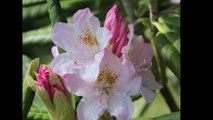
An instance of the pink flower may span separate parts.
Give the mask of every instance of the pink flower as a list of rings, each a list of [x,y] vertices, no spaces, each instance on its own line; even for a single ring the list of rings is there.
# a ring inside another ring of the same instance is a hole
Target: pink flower
[[[66,51],[65,53],[58,55],[56,54],[57,55],[53,60],[50,65],[53,71],[62,76],[66,73],[72,73],[78,71],[80,71],[80,76],[85,79],[90,80],[96,79],[98,75],[99,70],[94,64],[100,63],[101,60],[103,56],[103,50],[108,46],[109,40],[110,40],[112,36],[110,32],[107,28],[103,27],[100,27],[100,23],[97,17],[94,16],[89,9],[90,8],[84,8],[86,9],[79,10],[74,14],[72,23],[62,23],[60,22],[55,24],[53,28],[52,35],[52,39],[55,44]],[[53,51],[54,55],[55,53],[53,49]],[[88,74],[88,73],[92,73],[93,74]]]
[[[64,76],[65,84],[69,92],[79,96],[83,96],[77,108],[77,114],[79,120],[95,120],[107,110],[110,114],[114,116],[119,120],[129,120],[133,112],[133,106],[130,96],[135,94],[139,90],[140,86],[141,78],[136,72],[132,63],[130,62],[126,62],[123,64],[121,60],[116,56],[110,52],[105,48],[103,59],[101,60],[101,64],[96,64],[100,70],[98,76],[98,78],[94,80],[89,82],[83,79],[77,74],[65,74]]]
[[[51,100],[53,100],[56,89],[57,90],[61,91],[64,95],[68,94],[66,92],[66,89],[63,82],[61,77],[57,75],[58,78],[61,85],[62,86],[51,83],[49,74],[51,73],[49,72],[52,72],[50,68],[46,66],[40,66],[39,69],[38,74],[36,76],[37,84],[41,87],[45,89],[49,94],[51,98]]]
[[[122,48],[127,45],[128,41],[127,35],[127,31],[126,24],[123,17],[118,15],[120,14],[119,13],[117,5],[114,5],[108,12],[105,19],[104,24],[104,26],[110,30],[113,36],[110,41],[110,48],[113,54],[114,53],[116,56],[121,57],[122,53],[121,52]]]
[[[133,38],[133,34],[128,34],[128,38],[131,40],[127,43],[129,44],[123,48],[122,52],[124,61],[131,60],[132,64],[133,63],[136,70],[138,74],[140,74],[142,78],[141,84],[140,91],[145,100],[149,103],[154,99],[155,94],[152,90],[161,89],[163,86],[156,81],[154,76],[150,71],[152,64],[151,59],[152,61],[153,53],[153,49],[150,44],[144,42],[143,38],[144,37],[140,36]],[[134,25],[129,26],[130,30],[130,31],[134,31],[133,26]]]

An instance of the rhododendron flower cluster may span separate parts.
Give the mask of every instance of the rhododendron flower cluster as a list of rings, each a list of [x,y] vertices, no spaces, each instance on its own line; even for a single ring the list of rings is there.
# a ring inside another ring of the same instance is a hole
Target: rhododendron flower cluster
[[[114,5],[107,14],[102,28],[99,21],[91,12],[89,8],[79,10],[74,14],[72,23],[63,23],[59,22],[54,25],[52,32],[52,41],[57,45],[52,48],[52,52],[54,57],[50,65],[51,70],[55,73],[59,75],[64,79],[64,83],[69,92],[78,96],[83,96],[77,107],[77,118],[80,120],[97,120],[105,111],[109,112],[111,116],[115,116],[119,120],[129,120],[133,112],[133,105],[130,96],[134,95],[139,91],[149,104],[154,98],[154,90],[162,88],[160,84],[156,82],[153,75],[150,70],[152,63],[153,51],[151,45],[147,43],[145,43],[142,36],[134,37],[134,28],[133,24],[127,25],[123,17],[119,15],[118,6]],[[51,96],[55,93],[49,86],[45,79],[46,71],[41,67],[39,73],[41,73],[45,76],[38,75],[37,78],[40,85],[45,87]],[[58,52],[57,47],[61,48],[66,52],[59,54]]]

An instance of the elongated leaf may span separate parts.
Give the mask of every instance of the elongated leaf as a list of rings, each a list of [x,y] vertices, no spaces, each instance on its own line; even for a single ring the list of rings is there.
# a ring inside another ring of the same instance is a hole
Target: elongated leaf
[[[176,112],[169,114],[160,116],[152,119],[155,120],[180,120],[180,112]]]
[[[165,24],[172,25],[172,26],[180,28],[180,17],[176,16],[162,16],[158,18],[158,21]]]
[[[152,120],[150,118],[138,117],[133,119],[131,120]]]
[[[36,94],[34,98],[33,103],[28,114],[27,119],[28,120],[49,120],[49,116],[47,111],[46,110],[46,109],[40,99],[37,94]]]
[[[30,63],[31,59],[25,55],[22,55],[22,64],[23,62],[22,67],[22,77],[26,76],[25,75],[25,73]]]
[[[24,8],[23,9],[23,14],[22,18],[23,22],[25,22],[30,21],[34,19],[38,20],[40,18],[48,15],[48,13],[47,4],[42,4],[40,5],[30,7]]]
[[[23,0],[22,3],[23,7],[29,7],[37,5],[44,4],[46,3],[46,0]]]
[[[159,32],[156,36],[156,46],[162,57],[165,63],[169,68],[177,77],[179,80],[180,78],[180,53],[174,45],[174,44],[171,43],[165,35]],[[173,43],[180,43],[180,39],[178,39]]]
[[[48,27],[45,27],[38,29],[32,31],[26,32],[23,33],[23,44],[24,46],[32,44],[42,45],[51,43],[51,26],[46,26]]]
[[[59,0],[47,0],[48,10],[51,22],[52,27],[56,22],[62,22],[66,23],[67,21],[63,13],[62,12],[61,6]]]
[[[33,59],[35,60],[32,60],[26,72],[23,82],[23,86],[22,93],[23,93],[22,100],[22,105],[23,119],[25,120],[27,116],[28,112],[29,111],[32,104],[32,100],[33,102],[35,92],[31,90],[31,88],[29,87],[26,75],[30,75],[29,74],[34,77],[36,76],[34,75],[33,71],[37,71],[39,62],[38,63],[38,59]]]
[[[162,23],[160,23],[154,22],[153,24],[157,27],[158,31],[164,34],[168,39],[171,43],[172,43],[178,39],[180,39],[180,35],[175,31],[170,29],[166,24]]]

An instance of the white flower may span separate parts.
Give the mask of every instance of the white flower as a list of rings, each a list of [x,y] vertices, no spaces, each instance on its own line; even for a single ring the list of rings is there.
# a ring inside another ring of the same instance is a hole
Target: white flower
[[[80,68],[80,76],[85,79],[89,81],[97,78],[99,70],[94,64],[100,63],[101,60],[103,56],[103,52],[104,48],[106,48],[112,36],[110,32],[107,28],[103,27],[100,27],[100,23],[97,17],[94,16],[89,9],[90,8],[84,8],[86,9],[79,10],[74,14],[73,19],[73,23],[62,23],[60,22],[55,24],[53,28],[52,35],[52,39],[55,44],[59,47],[65,50],[66,52],[62,54],[56,56],[50,65],[53,71],[62,76],[66,73],[72,73],[78,71]],[[94,74],[89,74],[92,72]],[[53,52],[54,54],[54,49]]]
[[[132,63],[127,61],[124,65],[119,58],[112,53],[105,49],[103,58],[100,65],[97,64],[100,70],[99,74],[97,79],[93,80],[93,82],[89,82],[84,80],[77,74],[65,74],[64,76],[65,84],[69,92],[73,93],[79,96],[83,96],[83,97],[78,105],[77,110],[78,120],[97,120],[99,116],[103,114],[106,109],[110,114],[114,116],[119,120],[129,120],[133,112],[133,106],[130,96],[135,94],[139,90],[141,82],[141,78],[136,72]]]

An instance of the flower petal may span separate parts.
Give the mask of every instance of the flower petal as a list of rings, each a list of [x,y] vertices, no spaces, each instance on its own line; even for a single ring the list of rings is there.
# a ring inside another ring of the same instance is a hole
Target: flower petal
[[[58,22],[58,23],[55,24],[52,31],[52,39],[54,43],[55,44],[59,47],[65,50],[66,51],[70,51],[72,50],[75,43],[74,42],[74,38],[76,38],[78,34],[77,33],[75,29],[76,29],[75,25],[74,24],[70,24]]]
[[[62,76],[67,73],[73,73],[78,71],[81,67],[81,66],[76,65],[75,62],[77,60],[73,59],[73,55],[72,55],[69,53],[64,53],[62,54],[61,54],[54,58],[50,64],[50,67],[54,73],[56,73],[61,76]]]
[[[128,25],[129,31],[128,35],[127,33],[127,39],[128,37],[129,41],[133,39],[134,33],[134,24],[130,24]]]
[[[84,97],[90,94],[87,93],[93,93],[92,89],[93,85],[93,83],[90,83],[83,80],[81,78],[79,75],[80,74],[65,74],[64,77],[64,81],[65,85],[69,92],[79,96],[84,96]]]
[[[105,50],[104,56],[101,62],[101,70],[105,68],[106,65],[114,73],[118,75],[117,77],[116,84],[116,90],[120,91],[118,92],[123,92],[131,95],[135,93],[139,90],[141,83],[141,76],[140,76],[137,74],[135,69],[133,65],[130,60],[125,59],[125,62],[122,63],[121,59],[120,59],[115,55],[106,49]]]
[[[103,114],[107,107],[107,105],[99,101],[105,100],[104,101],[106,100],[103,98],[101,98],[97,96],[89,96],[91,97],[84,98],[83,97],[78,105],[77,110],[77,114],[78,120],[96,120],[100,117],[99,116]]]
[[[99,73],[99,69],[101,61],[104,55],[104,51],[103,51],[99,53],[95,55],[95,56],[94,60],[93,60],[85,66],[80,70],[80,75],[82,79],[87,81],[90,82],[94,82],[97,78]]]
[[[148,72],[146,73],[142,76],[142,85],[147,88],[151,90],[161,89],[163,86],[155,80],[155,76],[152,74],[154,73]]]
[[[99,44],[100,46],[100,50],[102,50],[108,46],[109,42],[110,38],[111,40],[112,34],[111,33],[107,28],[103,27],[101,28],[96,32],[96,36],[98,39]]]
[[[123,80],[120,82],[118,82],[118,85],[121,91],[125,91],[125,93],[129,94],[127,95],[132,95],[136,94],[136,92],[140,89],[141,81],[141,76],[138,74],[137,74],[133,64],[132,63],[128,58],[126,58],[122,61],[122,65],[125,67],[123,71],[121,76],[123,77],[121,79]]]
[[[51,48],[51,52],[54,58],[58,56],[59,54],[58,47],[56,46],[54,46]]]
[[[155,93],[151,90],[150,90],[145,87],[141,86],[140,91],[142,95],[143,96],[147,103],[151,103],[153,100],[155,96]]]
[[[130,120],[132,114],[134,109],[133,110],[133,105],[131,100],[130,97],[122,93],[117,93],[115,95],[111,96],[110,96],[108,100],[109,106],[108,110],[111,115],[116,116],[117,120]]]

